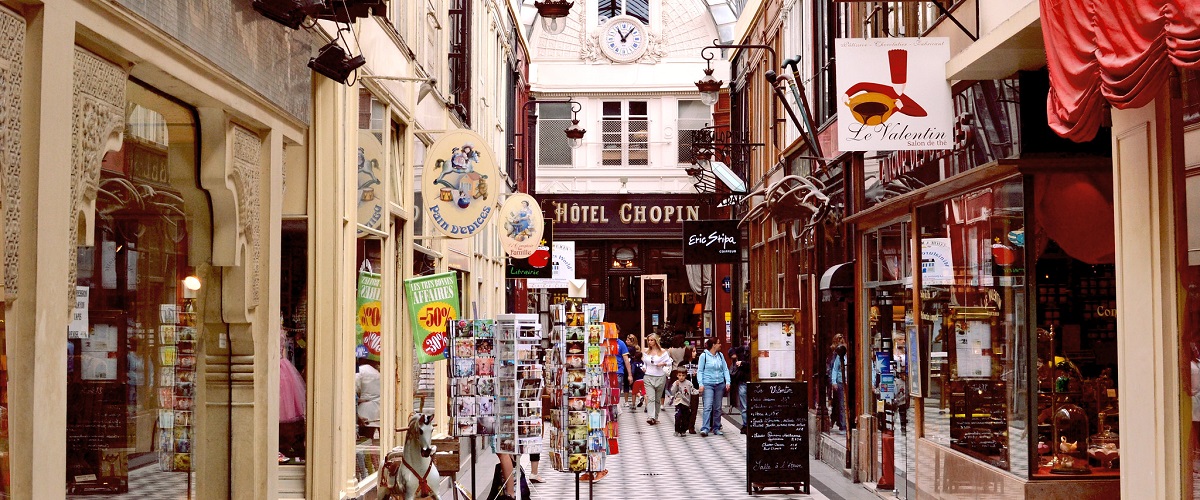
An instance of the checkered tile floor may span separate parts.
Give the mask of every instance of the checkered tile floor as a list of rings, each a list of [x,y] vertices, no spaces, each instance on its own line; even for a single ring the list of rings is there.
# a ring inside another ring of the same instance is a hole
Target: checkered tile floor
[[[93,493],[86,490],[84,494],[68,495],[69,499],[113,499],[117,498],[147,500],[188,500],[188,480],[189,474],[184,472],[161,472],[156,462],[130,471],[129,479],[130,483],[128,493]]]
[[[711,498],[716,499],[750,498],[746,491],[745,476],[746,440],[736,427],[727,421],[724,426],[725,435],[702,437],[698,434],[674,437],[673,412],[661,414],[659,424],[651,426],[646,421],[646,414],[639,409],[633,412],[625,409],[619,418],[621,433],[619,440],[620,453],[609,457],[607,463],[609,474],[593,485],[593,499]],[[538,470],[545,483],[531,485],[534,500],[575,499],[575,475],[546,467]],[[762,497],[772,499],[827,499],[815,488],[811,488],[811,495],[797,494],[771,494]],[[580,498],[588,498],[588,483],[581,483]],[[529,470],[528,457],[524,457],[525,470]]]

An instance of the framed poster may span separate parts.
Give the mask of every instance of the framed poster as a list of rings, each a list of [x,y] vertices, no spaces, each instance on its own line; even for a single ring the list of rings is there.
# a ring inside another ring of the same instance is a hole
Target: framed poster
[[[751,309],[750,321],[751,382],[795,380],[796,376],[796,352],[800,338],[796,335],[797,327],[801,320],[800,311],[796,309]]]

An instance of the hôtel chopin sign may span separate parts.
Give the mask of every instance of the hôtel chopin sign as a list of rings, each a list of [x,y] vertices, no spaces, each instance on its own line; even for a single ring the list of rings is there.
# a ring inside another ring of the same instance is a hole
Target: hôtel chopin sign
[[[554,221],[556,238],[566,240],[623,237],[682,238],[682,222],[700,220],[700,207],[696,195],[675,195],[665,194],[643,195],[625,195],[611,194],[579,195],[560,193],[558,194],[536,194],[546,218]]]

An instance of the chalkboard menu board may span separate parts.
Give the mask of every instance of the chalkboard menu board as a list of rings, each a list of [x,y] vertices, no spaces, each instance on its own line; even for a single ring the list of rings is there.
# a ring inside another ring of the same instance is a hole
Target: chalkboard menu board
[[[982,380],[961,380],[950,383],[950,434],[952,448],[976,456],[994,466],[1008,468],[1007,444],[1008,440],[1006,390],[1004,381]]]
[[[747,385],[747,491],[751,493],[758,492],[767,487],[789,487],[797,489],[803,486],[805,494],[809,493],[809,459],[807,393],[807,382],[756,382]]]

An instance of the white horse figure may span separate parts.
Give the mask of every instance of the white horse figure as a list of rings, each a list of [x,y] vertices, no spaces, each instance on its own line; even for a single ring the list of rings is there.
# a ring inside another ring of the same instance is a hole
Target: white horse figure
[[[431,498],[436,500],[440,498],[437,491],[441,478],[434,464],[434,456],[435,448],[431,443],[432,426],[433,416],[415,412],[410,419],[404,445],[388,452],[382,473],[378,496],[380,500]]]

